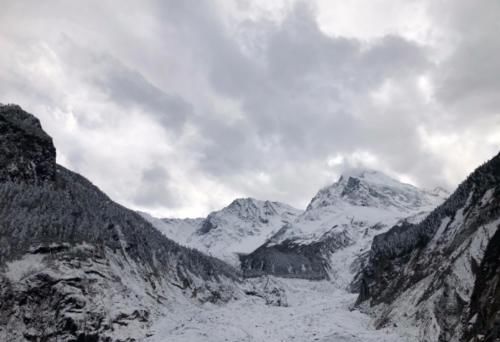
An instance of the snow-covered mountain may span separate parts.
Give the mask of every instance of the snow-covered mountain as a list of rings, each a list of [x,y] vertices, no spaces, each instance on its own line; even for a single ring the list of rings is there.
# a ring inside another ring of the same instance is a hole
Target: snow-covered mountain
[[[346,285],[350,282],[354,272],[349,265],[361,266],[362,261],[358,258],[363,256],[369,249],[373,236],[387,230],[398,222],[405,219],[415,221],[423,219],[427,213],[444,200],[442,190],[432,191],[421,190],[411,185],[402,183],[374,170],[360,169],[352,169],[343,173],[337,182],[319,191],[302,214],[294,221],[281,229],[263,245],[251,254],[242,257],[242,268],[246,276],[256,276],[264,274],[271,274],[288,277],[302,277],[312,279],[332,279]]]
[[[500,339],[500,154],[481,166],[465,180],[449,198],[444,190],[424,191],[371,170],[349,170],[335,183],[319,191],[303,213],[280,203],[241,198],[203,219],[147,219],[115,203],[85,178],[56,164],[53,141],[42,129],[38,120],[17,106],[0,106],[0,341],[121,341],[261,341],[265,340],[372,341],[409,341],[492,342]],[[231,266],[191,248],[184,248],[164,235],[234,262],[235,254],[250,253],[241,257],[245,279]],[[356,294],[346,292],[347,288],[358,291],[357,310],[351,310]],[[371,313],[379,330],[375,332],[365,312]],[[331,281],[313,282],[292,277]]]
[[[235,199],[230,205],[218,211],[213,212],[204,219],[158,219],[146,214],[142,213],[153,225],[168,237],[183,245],[191,247],[223,260],[235,266],[239,266],[239,260],[238,255],[250,253],[265,242],[283,226],[293,221],[302,212],[284,203],[257,200],[252,198]]]
[[[187,240],[203,225],[204,218],[187,218],[183,219],[177,218],[157,218],[153,216],[148,213],[139,211],[138,213],[149,222],[164,235],[169,238],[184,246],[188,246]]]
[[[362,273],[358,303],[371,311],[375,315],[379,327],[394,325],[407,333],[412,332],[415,340],[422,341],[495,341],[500,338],[499,321],[500,316],[498,274],[500,267],[499,251],[500,205],[500,154],[472,173],[444,203],[436,209],[419,224],[406,223],[397,225],[374,239],[367,264]]]
[[[239,276],[233,268],[222,262],[194,250],[182,247],[164,236],[138,214],[115,203],[83,177],[56,164],[56,152],[51,139],[42,129],[40,123],[36,118],[14,105],[0,106],[0,341],[143,341],[149,333],[152,323],[171,306],[187,302],[204,301],[219,302],[233,299],[238,293]]]

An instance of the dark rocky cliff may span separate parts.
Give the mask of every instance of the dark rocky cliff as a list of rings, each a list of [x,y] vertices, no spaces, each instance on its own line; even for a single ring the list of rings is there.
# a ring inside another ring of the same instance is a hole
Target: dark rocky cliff
[[[366,301],[372,306],[382,305],[383,310],[378,310],[378,322],[381,327],[396,319],[402,310],[406,310],[405,316],[415,324],[420,326],[422,336],[431,341],[433,336],[441,341],[459,341],[467,326],[466,322],[469,310],[481,310],[475,307],[478,295],[471,297],[473,288],[482,288],[478,283],[483,277],[477,276],[487,246],[496,245],[493,235],[498,230],[500,215],[500,155],[498,155],[472,173],[447,200],[418,225],[406,223],[394,227],[386,233],[377,236],[373,241],[368,264],[362,272],[361,288],[358,305]]]
[[[466,317],[467,326],[463,340],[477,342],[492,342],[500,340],[500,230],[497,231],[489,243],[482,262],[477,272],[475,285],[471,298],[471,302],[470,309]]]
[[[46,181],[54,181],[56,170],[56,152],[51,139],[41,128],[40,121],[33,116],[23,111],[19,106],[13,105],[0,105],[0,182],[11,181],[33,184]]]

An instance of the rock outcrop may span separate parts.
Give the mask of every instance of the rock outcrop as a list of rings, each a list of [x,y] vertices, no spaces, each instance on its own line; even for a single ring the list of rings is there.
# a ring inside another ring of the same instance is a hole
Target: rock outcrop
[[[477,270],[475,283],[470,302],[470,307],[464,320],[467,324],[463,338],[464,341],[469,341],[480,342],[478,341],[491,342],[500,340],[500,230],[497,230],[489,243],[480,266]]]
[[[13,105],[0,105],[0,182],[10,181],[34,184],[47,181],[54,181],[56,170],[56,152],[51,139],[41,128],[40,121],[33,116],[23,111],[19,106]]]

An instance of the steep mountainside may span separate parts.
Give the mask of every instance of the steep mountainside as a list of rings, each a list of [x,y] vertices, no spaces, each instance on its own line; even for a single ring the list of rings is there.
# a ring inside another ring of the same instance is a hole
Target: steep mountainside
[[[143,212],[138,212],[143,218],[150,222],[153,226],[167,237],[172,240],[184,246],[188,246],[187,242],[190,238],[203,224],[204,218],[187,218],[183,219],[175,218],[157,218],[147,213]]]
[[[401,220],[405,218],[415,221],[422,219],[424,215],[443,200],[442,193],[424,191],[410,185],[401,183],[377,171],[356,169],[344,173],[336,183],[319,191],[303,213],[293,222],[285,226],[262,246],[252,253],[241,258],[244,274],[249,277],[265,274],[271,274],[287,277],[298,277],[312,279],[333,279],[346,286],[350,283],[354,271],[363,263],[363,257],[369,248],[373,236],[388,229]]]
[[[182,297],[215,302],[232,298],[237,290],[232,284],[239,281],[234,269],[220,261],[179,245],[165,237],[139,215],[115,203],[84,178],[56,164],[54,147],[51,139],[42,129],[38,120],[17,106],[0,106],[0,341],[122,341],[143,340],[155,316]]]
[[[470,301],[470,306],[465,319],[468,323],[467,329],[464,334],[463,341],[478,341],[483,336],[483,342],[492,342],[500,340],[500,230],[497,230],[488,244],[482,263],[477,272],[473,292]]]
[[[497,272],[499,267],[498,252],[498,230],[500,223],[500,155],[498,155],[470,175],[447,200],[419,224],[400,224],[374,239],[368,263],[363,273],[359,303],[365,302],[371,305],[371,309],[377,317],[379,327],[393,322],[405,329],[413,329],[419,341],[493,341],[499,336]]]
[[[288,205],[277,202],[255,200],[251,198],[235,199],[230,205],[219,211],[212,212],[206,219],[156,219],[146,214],[142,215],[147,219],[158,229],[168,237],[183,245],[192,247],[230,263],[235,266],[239,266],[238,254],[246,254],[251,252],[261,245],[284,225],[292,221],[299,215],[300,211]]]

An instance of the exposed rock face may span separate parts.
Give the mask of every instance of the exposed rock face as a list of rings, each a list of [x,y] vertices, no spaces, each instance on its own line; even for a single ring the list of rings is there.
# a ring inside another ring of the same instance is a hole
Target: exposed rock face
[[[40,121],[33,116],[25,112],[19,107],[15,105],[0,105],[0,182],[9,181],[22,182],[34,184],[46,181],[53,181],[55,178],[55,164],[56,152],[51,139],[41,128]]]
[[[464,336],[464,341],[469,341],[480,342],[478,341],[491,342],[500,340],[500,230],[497,231],[490,241],[487,248],[482,262],[476,274],[476,280],[470,302],[470,308],[466,317],[467,325]]]
[[[278,281],[277,278],[265,277],[261,277],[246,281],[244,293],[249,296],[259,297],[265,300],[265,304],[271,306],[287,307],[288,303],[285,289],[283,288],[283,284]]]
[[[495,306],[489,307],[480,303],[492,300],[484,298],[485,287],[492,293],[496,293],[493,274],[498,266],[494,250],[498,247],[498,242],[494,237],[500,225],[500,154],[470,175],[447,200],[419,224],[404,223],[396,226],[373,240],[368,264],[363,271],[361,291],[358,303],[366,301],[372,306],[377,314],[379,327],[394,322],[406,321],[411,326],[417,327],[416,332],[420,341],[460,341],[474,312],[482,314],[484,319],[474,325],[472,332],[491,331],[494,319],[490,310],[495,311]]]
[[[250,277],[271,274],[283,277],[293,277],[311,279],[329,279],[337,281],[341,286],[348,286],[355,271],[362,265],[373,236],[389,228],[402,219],[410,216],[417,221],[423,217],[423,213],[431,210],[443,199],[440,195],[421,190],[413,186],[399,182],[377,171],[356,169],[344,173],[336,183],[319,191],[317,195],[312,199],[305,212],[294,221],[286,225],[262,246],[248,255],[241,255],[242,267],[245,276]]]
[[[145,274],[132,275],[123,269],[125,265],[121,265],[123,271],[119,273],[120,265],[108,257],[104,251],[100,251],[88,245],[71,246],[67,245],[49,253],[47,248],[40,253],[29,254],[7,265],[7,271],[0,276],[0,339],[7,341],[91,341],[141,340],[151,322],[151,316],[157,315],[155,300],[161,300],[161,294],[168,295],[168,291],[155,291],[153,287],[162,284],[151,277],[148,282],[140,278]],[[131,291],[131,285],[136,285],[145,283],[144,290],[152,293],[152,298],[145,298],[141,291]]]
[[[338,234],[333,234],[328,238],[323,239],[320,241],[301,245],[288,240],[276,245],[267,245],[262,246],[249,255],[241,255],[241,267],[246,277],[256,277],[270,274],[281,277],[300,278],[315,280],[329,279],[329,272],[330,266],[327,260],[328,255],[352,243],[349,238],[343,231]]]
[[[196,251],[182,247],[164,236],[138,214],[115,203],[83,177],[55,164],[55,154],[51,140],[42,130],[37,120],[16,106],[7,106],[0,110],[1,146],[7,154],[0,165],[0,287],[0,341],[121,341],[144,340],[147,330],[155,316],[159,315],[165,303],[186,300],[191,297],[201,301],[225,301],[233,298],[237,289],[233,286],[239,279],[235,270],[222,262]]]

